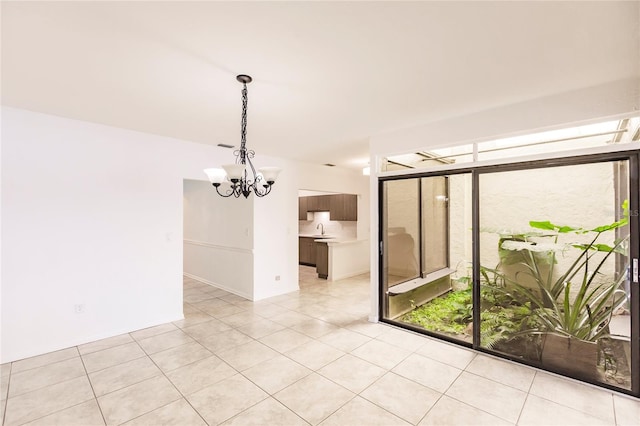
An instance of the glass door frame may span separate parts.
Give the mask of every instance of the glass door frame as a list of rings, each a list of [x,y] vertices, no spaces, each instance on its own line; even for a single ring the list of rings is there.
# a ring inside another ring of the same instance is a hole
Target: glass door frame
[[[515,171],[618,161],[628,161],[629,209],[629,231],[630,235],[629,250],[629,259],[635,264],[640,257],[640,150],[626,150],[614,152],[591,154],[499,164],[463,167],[450,170],[443,169],[406,174],[378,176],[378,298],[379,321],[427,335],[473,349],[477,351],[531,366],[565,376],[575,378],[557,371],[547,370],[519,358],[485,348],[480,345],[480,260],[480,204],[479,183],[481,174],[511,171]],[[472,222],[472,262],[473,326],[473,343],[471,344],[417,327],[385,318],[388,307],[384,286],[384,194],[384,182],[394,180],[463,174],[469,173],[472,179],[471,198]],[[618,392],[640,397],[640,284],[634,278],[640,272],[631,265],[630,294],[631,348],[631,389],[629,390],[603,383],[583,379],[579,380]]]
[[[379,258],[378,265],[378,315],[379,321],[397,326],[424,334],[467,347],[472,348],[473,344],[442,334],[435,333],[416,326],[391,320],[385,318],[388,311],[388,300],[385,296],[384,275],[384,224],[382,220],[384,216],[384,182],[408,179],[419,179],[433,177],[445,177],[455,175],[467,174],[473,178],[471,168],[460,169],[428,172],[428,171],[409,175],[405,174],[397,176],[378,177],[378,219],[378,234],[379,238],[378,247],[378,254]],[[419,221],[420,227],[419,234],[422,239],[422,220]],[[419,205],[420,211],[422,214],[422,201],[420,200]],[[421,258],[422,256],[422,241],[420,243]],[[422,269],[422,261],[420,261],[420,269]],[[422,270],[418,272],[422,275]],[[447,258],[449,257],[449,253],[447,253]]]

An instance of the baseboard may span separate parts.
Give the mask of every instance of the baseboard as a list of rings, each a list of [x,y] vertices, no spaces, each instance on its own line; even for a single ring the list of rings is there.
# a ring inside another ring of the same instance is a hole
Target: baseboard
[[[206,279],[193,274],[188,273],[183,271],[183,276],[187,277],[200,282],[211,286],[228,292],[239,296],[249,300],[253,300],[253,295],[247,295],[240,292],[235,289],[230,288],[215,282]]]
[[[331,281],[336,281],[364,274],[369,273],[370,273],[370,268],[367,268],[367,269],[360,271],[353,272],[345,274],[335,277],[331,277]]]
[[[0,362],[3,363],[12,362],[70,348],[104,339],[134,332],[140,330],[185,319],[182,313],[181,315],[137,324],[132,328],[128,328],[106,331],[79,338],[65,340],[63,343],[55,344],[45,347],[37,348],[32,350],[18,351],[9,354],[5,360],[4,356]]]

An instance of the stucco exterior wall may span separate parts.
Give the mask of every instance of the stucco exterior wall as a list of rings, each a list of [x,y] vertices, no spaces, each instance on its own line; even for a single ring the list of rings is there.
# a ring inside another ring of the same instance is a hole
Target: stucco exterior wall
[[[586,165],[568,166],[484,174],[480,175],[480,245],[481,265],[494,269],[499,262],[498,246],[500,234],[529,232],[533,230],[529,225],[529,221],[549,221],[555,224],[590,229],[612,223],[616,220],[616,209],[621,210],[621,206],[616,206],[614,167],[612,163],[596,163]],[[412,269],[418,260],[419,229],[417,220],[417,190],[416,179],[388,182],[387,199],[388,226],[395,236],[403,230],[412,237],[389,243],[389,274],[411,276],[419,271]],[[449,267],[456,270],[454,278],[470,276],[472,256],[471,174],[449,175]],[[579,249],[568,247],[563,251],[557,252],[554,279],[566,271],[579,254]],[[594,233],[580,234],[571,233],[559,236],[558,243],[589,243]],[[615,272],[615,261],[612,255],[600,271],[602,275],[598,280],[609,280]],[[614,245],[615,232],[603,234],[599,242]],[[513,273],[523,268],[511,267],[506,270]],[[527,278],[520,273],[518,280],[527,283]]]

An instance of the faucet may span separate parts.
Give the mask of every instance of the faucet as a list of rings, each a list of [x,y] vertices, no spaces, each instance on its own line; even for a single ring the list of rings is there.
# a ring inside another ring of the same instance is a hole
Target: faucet
[[[321,228],[321,235],[324,235],[325,234],[324,225],[321,223],[319,223],[316,227],[316,229]]]

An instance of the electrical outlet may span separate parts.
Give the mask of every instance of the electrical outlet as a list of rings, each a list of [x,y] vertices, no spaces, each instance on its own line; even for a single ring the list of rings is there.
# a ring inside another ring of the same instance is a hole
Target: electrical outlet
[[[85,305],[83,304],[78,304],[74,305],[74,312],[77,314],[81,314],[85,312]]]

